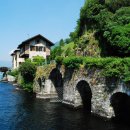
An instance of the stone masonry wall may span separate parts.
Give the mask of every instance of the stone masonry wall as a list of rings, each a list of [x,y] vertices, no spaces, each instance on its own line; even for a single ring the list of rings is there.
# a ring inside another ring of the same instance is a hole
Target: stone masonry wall
[[[77,107],[82,104],[82,100],[76,88],[76,86],[78,83],[78,82],[82,81],[82,80],[87,82],[89,85],[92,92],[92,112],[100,115],[103,116],[111,117],[114,114],[112,108],[110,106],[110,99],[109,101],[110,95],[106,90],[106,82],[105,84],[106,79],[105,78],[101,76],[101,71],[93,68],[94,69],[88,69],[72,70],[66,70],[66,73],[64,78],[64,82],[63,103],[70,105],[74,107]]]
[[[94,68],[88,69],[82,68],[78,70],[69,69],[62,67],[57,67],[61,73],[62,74],[63,82],[63,98],[62,103],[63,103],[70,106],[75,108],[82,105],[82,100],[80,95],[76,87],[77,85],[80,81],[84,81],[87,83],[88,83],[92,93],[91,106],[91,110],[92,112],[101,116],[110,118],[110,117],[114,116],[114,112],[112,106],[111,108],[110,99],[111,97],[114,93],[119,92],[123,92],[122,86],[122,82],[118,79],[112,78],[107,78],[102,75],[102,71],[99,69]],[[49,90],[48,95],[49,93],[52,98],[54,93],[56,96],[56,92],[54,88],[55,87],[51,80],[46,77],[45,85],[43,90]],[[39,85],[37,81],[38,78],[38,75],[36,79],[35,78],[34,90],[37,94],[40,93],[44,96],[45,96],[45,93],[42,93]],[[49,69],[49,73],[46,74],[50,75],[48,74],[51,73],[51,69]],[[41,75],[44,75],[44,71],[42,73]],[[56,67],[52,67],[52,71],[54,68]],[[50,86],[50,89],[49,88],[47,89],[48,86]],[[52,88],[53,90],[52,92],[51,90]],[[47,81],[47,85],[46,83]]]

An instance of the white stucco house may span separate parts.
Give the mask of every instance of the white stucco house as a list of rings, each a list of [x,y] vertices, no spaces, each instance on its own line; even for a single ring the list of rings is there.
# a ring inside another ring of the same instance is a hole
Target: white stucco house
[[[17,49],[11,54],[12,58],[12,68],[15,69],[19,67],[19,65],[27,59],[29,58],[32,59],[34,55],[35,56],[42,56],[46,59],[49,55],[50,57],[50,54],[51,46],[55,45],[49,40],[43,36],[39,34],[35,36],[28,39],[24,41],[20,44],[19,44]]]

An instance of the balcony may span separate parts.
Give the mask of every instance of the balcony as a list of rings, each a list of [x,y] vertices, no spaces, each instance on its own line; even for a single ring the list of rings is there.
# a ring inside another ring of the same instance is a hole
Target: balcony
[[[28,58],[29,56],[29,51],[23,51],[21,52],[20,53],[20,57],[24,58]]]

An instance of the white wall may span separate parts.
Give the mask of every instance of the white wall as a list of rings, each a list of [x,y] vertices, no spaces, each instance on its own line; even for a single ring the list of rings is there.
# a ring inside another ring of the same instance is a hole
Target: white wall
[[[46,47],[46,42],[45,42],[42,40],[39,41],[39,43],[35,43],[37,42],[34,40],[30,43],[29,48],[29,58],[32,59],[34,55],[35,56],[38,56],[36,55],[43,56],[46,60],[46,52],[42,51],[30,51],[30,46],[39,46]]]
[[[13,69],[14,69],[18,68],[20,64],[18,63],[22,62],[21,63],[25,61],[24,58],[21,58],[19,57],[20,51],[16,51],[15,53],[16,54],[12,56],[12,65]]]
[[[16,64],[15,55],[13,55],[12,58],[12,68],[15,69],[16,68]]]

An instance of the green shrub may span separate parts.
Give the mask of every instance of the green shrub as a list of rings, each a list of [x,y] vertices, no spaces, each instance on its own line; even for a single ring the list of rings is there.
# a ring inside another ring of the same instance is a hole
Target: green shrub
[[[63,63],[67,68],[78,69],[79,68],[82,63],[83,65],[83,58],[81,57],[66,57],[65,59],[64,57]]]
[[[22,78],[23,76],[23,80],[21,84],[25,90],[32,91],[33,87],[32,88],[33,81],[35,77],[36,69],[36,65],[33,63],[29,61],[25,61],[27,62],[22,63],[20,67],[19,68],[19,73],[20,71]]]
[[[115,58],[109,58],[111,57],[105,58],[95,58],[91,57],[88,57],[84,58],[84,66],[87,68],[94,67],[103,69],[107,64],[115,60]]]
[[[63,63],[67,68],[71,68],[76,69],[80,67],[80,65],[84,65],[86,69],[87,68],[91,68],[93,67],[98,68],[102,70],[102,74],[107,77],[115,77],[123,79],[125,82],[129,82],[130,80],[130,58],[119,58],[113,57],[101,58],[85,57],[67,57],[63,59]]]
[[[29,92],[32,92],[33,90],[33,82],[28,82],[24,80],[22,80],[21,84],[23,89]]]
[[[107,77],[115,77],[123,79],[125,82],[129,82],[130,80],[130,58],[119,58],[113,57],[115,58],[111,57],[103,58],[99,58],[85,57],[84,59],[83,57],[84,66],[87,68],[93,68],[91,67],[100,68],[102,70],[102,74]]]
[[[86,68],[89,67],[87,68],[93,67],[102,68],[103,66],[103,59],[101,58],[91,58],[89,57],[84,59],[84,64]]]
[[[123,77],[125,82],[130,82],[130,58],[125,58],[124,60],[123,58],[124,68],[124,72]]]
[[[55,59],[56,63],[58,64],[62,64],[63,60],[63,57],[61,56],[57,56]]]
[[[36,69],[36,65],[34,63],[27,61],[23,63],[22,63],[20,67],[19,66],[19,70],[24,79],[28,81],[33,81],[33,80],[35,76]]]
[[[124,67],[123,60],[119,58],[118,60],[118,58],[114,60],[105,65],[104,68],[103,72],[105,76],[110,77],[118,77],[118,78],[122,77],[122,76],[124,72]]]
[[[34,64],[38,66],[43,66],[41,65],[45,64],[45,58],[42,56],[34,56],[32,61],[33,61]]]
[[[10,75],[16,77],[17,77],[19,72],[18,73],[18,69],[14,69],[10,71],[9,70],[8,75]]]

